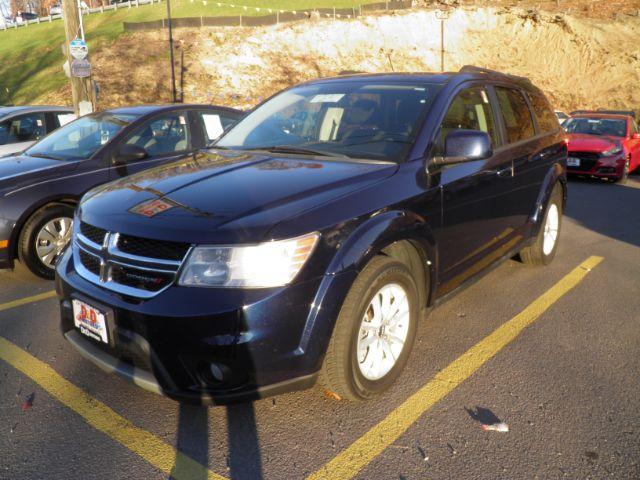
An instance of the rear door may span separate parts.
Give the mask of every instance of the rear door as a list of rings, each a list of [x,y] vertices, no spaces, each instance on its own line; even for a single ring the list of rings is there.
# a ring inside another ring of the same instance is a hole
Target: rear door
[[[444,154],[444,142],[448,134],[457,129],[481,130],[489,134],[495,153],[490,159],[443,167],[440,171],[431,174],[439,177],[442,190],[442,228],[438,233],[440,276],[439,294],[446,294],[488,264],[494,257],[488,257],[489,252],[498,251],[512,231],[507,217],[508,193],[512,170],[511,158],[500,151],[501,140],[498,129],[498,119],[490,98],[490,90],[479,85],[465,88],[457,93],[450,105],[441,124],[439,137],[436,141],[436,155]]]
[[[513,175],[509,201],[507,206],[510,224],[521,238],[526,236],[526,230],[529,226],[528,221],[534,213],[536,204],[542,185],[551,165],[562,153],[562,145],[556,141],[556,136],[560,129],[552,109],[542,94],[534,91],[526,93],[517,87],[495,85],[495,93],[501,114],[500,118],[505,139],[505,149],[513,160]]]
[[[142,160],[131,161],[124,165],[120,165],[111,169],[110,177],[114,179],[119,178],[180,158],[193,150],[191,129],[189,123],[189,118],[185,110],[164,113],[145,120],[122,140],[112,153],[114,156],[123,145],[135,145],[145,149],[148,156]]]

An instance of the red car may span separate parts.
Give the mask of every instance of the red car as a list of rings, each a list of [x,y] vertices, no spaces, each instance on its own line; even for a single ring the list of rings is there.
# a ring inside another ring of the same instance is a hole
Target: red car
[[[632,113],[608,112],[596,111],[598,112],[583,112],[575,114],[564,123],[563,127],[568,134],[568,154],[567,165],[569,174],[579,174],[606,178],[624,182],[629,173],[640,167],[640,133]]]

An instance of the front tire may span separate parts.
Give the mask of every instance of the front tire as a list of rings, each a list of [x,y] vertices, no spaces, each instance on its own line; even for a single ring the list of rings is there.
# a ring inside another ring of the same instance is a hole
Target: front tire
[[[561,184],[557,183],[554,187],[547,205],[542,226],[532,245],[521,250],[519,256],[523,263],[536,266],[549,265],[554,258],[557,251],[561,228],[563,209],[563,193]]]
[[[623,168],[623,171],[620,177],[615,178],[615,182],[620,184],[624,184],[627,182],[629,174],[630,166],[630,160],[628,157]]]
[[[321,381],[325,387],[344,399],[358,401],[374,398],[387,390],[400,375],[408,359],[414,340],[419,316],[418,293],[416,283],[408,267],[399,261],[383,256],[373,258],[356,279],[349,292],[340,311],[321,371]]]
[[[44,279],[53,279],[55,275],[55,265],[71,238],[74,209],[70,206],[65,204],[50,204],[37,211],[26,223],[19,238],[18,255],[21,262],[34,274]]]

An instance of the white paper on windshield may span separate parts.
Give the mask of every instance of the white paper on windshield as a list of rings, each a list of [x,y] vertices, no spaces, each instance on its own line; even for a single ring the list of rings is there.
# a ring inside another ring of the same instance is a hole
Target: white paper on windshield
[[[57,116],[60,126],[64,126],[72,121],[76,118],[75,114],[58,114]]]
[[[203,114],[202,117],[204,122],[207,135],[210,140],[216,139],[222,134],[224,130],[221,121],[220,116],[215,114]]]
[[[318,94],[313,97],[310,101],[310,103],[335,103],[341,100],[346,94]]]

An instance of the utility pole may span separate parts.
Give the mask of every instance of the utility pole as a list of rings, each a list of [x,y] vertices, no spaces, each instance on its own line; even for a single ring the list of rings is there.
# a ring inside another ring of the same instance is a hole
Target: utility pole
[[[62,0],[62,9],[66,41],[64,51],[65,49],[70,73],[73,69],[71,67],[75,59],[71,54],[69,46],[72,41],[77,39],[84,40],[84,33],[82,25],[82,19],[79,4],[79,0]],[[70,78],[73,103],[76,115],[82,115],[93,112],[94,108],[93,90],[90,76],[81,78],[71,73]]]
[[[170,0],[166,0],[167,8],[167,13],[169,40],[170,57],[171,67],[171,75],[172,95],[173,103],[177,103],[176,79],[175,76],[174,51],[173,45],[172,24]]]

